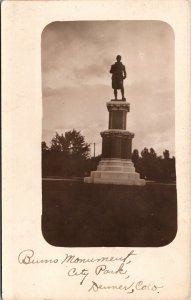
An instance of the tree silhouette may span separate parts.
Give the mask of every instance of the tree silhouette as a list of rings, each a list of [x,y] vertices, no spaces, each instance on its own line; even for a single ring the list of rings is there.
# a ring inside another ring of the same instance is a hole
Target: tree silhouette
[[[149,151],[146,147],[141,151],[141,157],[139,157],[138,150],[136,149],[133,151],[132,156],[132,160],[134,164],[135,168],[138,173],[140,173],[141,177],[150,180],[159,181],[163,181],[165,182],[170,180],[174,180],[176,179],[175,168],[175,158],[170,158],[170,155],[169,150],[165,150],[163,153],[164,158],[160,157],[162,156],[157,156],[157,154],[153,148],[152,149],[151,147]]]
[[[74,130],[65,133],[65,137],[68,150],[70,155],[79,156],[79,157],[88,158],[90,153],[90,144],[86,143],[84,139],[84,135],[83,137],[80,133]]]
[[[42,141],[41,145],[42,153],[48,151],[49,150],[48,146],[47,146],[45,141]]]
[[[60,135],[56,132],[55,136],[53,137],[51,141],[51,145],[50,150],[54,152],[63,152],[67,153],[67,147],[66,140],[63,134]]]
[[[89,156],[90,150],[90,146],[89,144],[85,142],[84,138],[79,131],[73,130],[74,131],[69,131],[65,133],[65,135],[56,133],[55,137],[52,138],[50,150],[53,151],[58,152],[62,152],[68,156],[74,156],[82,158],[88,158]]]
[[[139,159],[139,151],[136,149],[134,149],[132,155],[132,159],[133,163],[136,163]]]
[[[56,133],[54,137],[52,138],[50,147],[49,148],[44,140],[42,143],[42,176],[78,177],[87,176],[93,170],[97,169],[97,166],[102,156],[90,157],[90,145],[86,143],[83,135],[79,131],[73,130],[72,131],[68,131],[63,134]],[[153,148],[149,149],[145,147],[139,156],[139,152],[136,148],[132,153],[132,160],[136,170],[142,178],[149,180],[168,182],[170,180],[176,180],[175,157],[170,158],[169,150],[164,150],[163,154],[163,158],[157,154]]]
[[[52,139],[50,148],[48,148],[45,142],[42,142],[42,172],[43,176],[53,176],[51,175],[58,176],[83,176],[87,167],[86,161],[89,157],[90,149],[90,144],[86,143],[83,135],[79,131],[74,130],[70,131],[64,133],[66,134],[60,134],[56,133]]]
[[[165,159],[169,159],[170,157],[170,155],[169,150],[165,150],[163,153],[163,155]]]
[[[150,158],[155,159],[157,158],[157,155],[154,149],[152,148],[150,148],[150,150],[149,154]]]
[[[145,147],[141,152],[142,159],[143,158],[145,159],[149,157],[149,153],[148,148]]]

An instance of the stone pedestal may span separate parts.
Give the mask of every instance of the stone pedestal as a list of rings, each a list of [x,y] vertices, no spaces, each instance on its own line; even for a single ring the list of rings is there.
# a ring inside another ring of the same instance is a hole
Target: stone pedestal
[[[110,129],[111,130],[107,130],[100,133],[102,137],[102,157],[105,158],[114,158],[125,159],[129,159],[131,158],[132,144],[132,139],[134,136],[134,134],[127,131],[126,130]]]
[[[131,160],[132,144],[132,140],[134,136],[134,133],[128,132],[126,129],[126,116],[130,109],[130,104],[124,101],[116,101],[112,100],[109,102],[107,102],[107,108],[109,112],[109,129],[104,131],[100,133],[102,137],[102,158],[100,162],[96,171],[92,171],[90,177],[85,177],[84,180],[85,183],[96,183],[111,184],[134,185],[145,185],[145,180],[140,178],[139,174],[135,172],[135,169]]]
[[[97,183],[108,184],[129,185],[142,185],[146,184],[144,179],[140,179],[140,175],[137,173],[135,171],[134,165],[130,159],[102,159],[100,162],[96,171],[92,171],[90,177],[86,177],[84,178],[84,182],[89,183]]]

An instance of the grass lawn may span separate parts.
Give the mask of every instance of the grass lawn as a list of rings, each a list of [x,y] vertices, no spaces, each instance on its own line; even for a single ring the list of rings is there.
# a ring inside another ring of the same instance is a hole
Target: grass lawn
[[[42,229],[43,235],[47,242],[55,246],[72,247],[99,247],[103,246],[110,247],[158,247],[166,245],[174,239],[177,229],[177,208],[176,185],[158,184],[151,183],[144,186],[127,186],[96,184],[85,184],[79,181],[47,180],[43,180],[42,185],[42,200],[43,204],[42,219]]]

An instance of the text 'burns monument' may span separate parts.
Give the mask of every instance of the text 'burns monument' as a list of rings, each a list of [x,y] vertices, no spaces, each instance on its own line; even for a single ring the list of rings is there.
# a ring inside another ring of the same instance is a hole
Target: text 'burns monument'
[[[135,134],[126,130],[126,118],[127,114],[130,110],[130,104],[126,102],[124,95],[123,81],[126,77],[126,72],[125,67],[122,63],[120,54],[116,58],[117,62],[111,66],[110,74],[112,72],[112,87],[114,91],[115,99],[107,102],[107,108],[109,112],[109,129],[100,133],[102,137],[102,158],[98,166],[96,171],[92,171],[90,177],[84,177],[84,183],[116,184],[127,185],[145,185],[145,179],[140,179],[140,175],[136,172],[133,164],[131,160],[132,146],[132,140]],[[121,91],[122,99],[117,101],[117,91],[119,88]]]

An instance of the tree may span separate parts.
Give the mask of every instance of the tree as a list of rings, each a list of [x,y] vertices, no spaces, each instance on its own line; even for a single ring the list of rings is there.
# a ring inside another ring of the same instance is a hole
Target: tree
[[[150,150],[149,154],[150,158],[154,159],[157,158],[157,155],[154,149],[152,148],[150,148]]]
[[[142,159],[143,158],[148,158],[149,154],[148,148],[145,147],[141,152]]]
[[[86,143],[83,135],[79,131],[74,130],[68,131],[64,134],[60,134],[56,133],[52,139],[50,148],[47,147],[45,142],[42,142],[42,170],[43,176],[84,176],[85,171],[87,166],[86,162],[89,157],[90,149],[90,144]]]
[[[65,133],[65,137],[67,148],[67,150],[70,155],[77,156],[85,158],[87,158],[89,157],[90,149],[90,144],[86,143],[84,139],[84,136],[81,135],[81,133],[74,130]]]
[[[145,178],[152,180],[157,178],[157,163],[158,165],[157,159],[157,155],[154,149],[152,148],[151,147],[149,151],[148,148],[145,147],[141,152],[142,159],[141,160],[141,175]]]
[[[165,150],[163,153],[164,159],[169,159],[170,157],[170,155],[169,150]]]
[[[42,141],[41,146],[42,152],[45,152],[49,150],[48,146],[47,146],[45,141]]]
[[[60,135],[56,132],[55,136],[53,137],[51,141],[51,145],[50,150],[54,152],[67,152],[67,146],[65,138],[63,134]]]
[[[134,149],[132,155],[132,159],[133,163],[136,163],[139,159],[139,151],[136,149]]]
[[[162,181],[166,182],[173,179],[174,180],[176,179],[175,160],[175,158],[170,158],[170,154],[168,149],[163,152],[163,159],[162,156],[157,156],[157,154],[153,148],[147,149],[149,148],[144,148],[141,152],[141,157],[139,157],[138,150],[135,149],[132,154],[132,160],[134,164],[136,171],[141,174],[141,178],[145,178],[149,180],[153,180]]]
[[[87,158],[89,157],[90,149],[90,144],[86,143],[84,139],[84,135],[83,137],[79,131],[74,130],[72,131],[65,132],[65,135],[56,133],[55,137],[52,138],[51,145],[51,151],[59,152],[63,152],[65,155],[70,156],[76,157]]]

